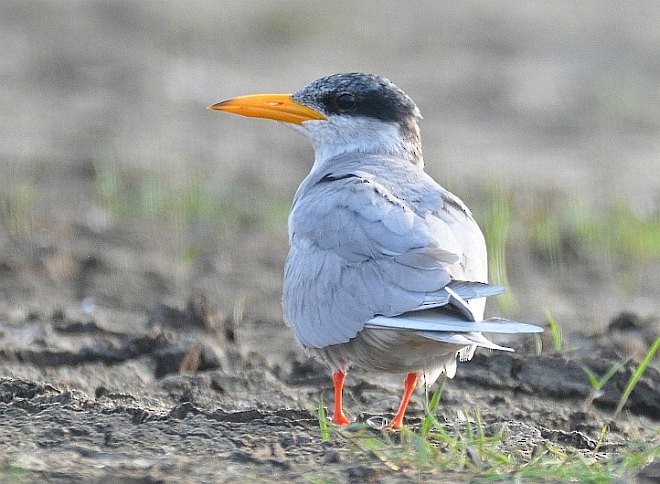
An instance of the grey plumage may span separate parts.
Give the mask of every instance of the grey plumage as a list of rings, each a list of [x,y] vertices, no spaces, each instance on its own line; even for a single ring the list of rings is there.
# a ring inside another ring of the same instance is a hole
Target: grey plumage
[[[314,165],[296,193],[289,219],[290,248],[285,267],[283,299],[285,318],[308,353],[322,360],[332,369],[335,392],[335,414],[332,421],[343,426],[349,422],[343,412],[341,398],[345,372],[351,365],[388,372],[407,373],[403,400],[391,424],[393,428],[401,427],[406,406],[416,382],[432,383],[442,371],[452,378],[456,370],[456,359],[469,360],[478,346],[511,351],[486,339],[480,332],[507,333],[530,333],[543,331],[537,326],[494,318],[483,322],[485,298],[503,292],[502,288],[487,284],[487,254],[484,236],[463,201],[440,186],[425,172],[418,123],[422,116],[411,98],[384,77],[355,73],[333,75],[317,80],[292,95],[258,95],[238,97],[210,107],[219,110],[282,121],[308,138],[315,151]]]
[[[469,212],[460,201],[437,185],[431,178],[418,168],[395,158],[372,155],[344,156],[333,160],[331,170],[312,173],[303,183],[296,194],[289,220],[291,249],[286,263],[283,298],[287,317],[302,345],[317,348],[346,342],[363,329],[365,323],[375,315],[393,316],[422,307],[430,294],[441,291],[453,278],[485,279],[486,268],[480,257],[486,252],[483,238]],[[472,236],[464,242],[466,233]]]
[[[454,334],[484,331],[507,333],[538,331],[537,327],[520,323],[496,322],[474,323],[483,318],[483,297],[503,292],[501,288],[485,284],[487,271],[485,241],[468,208],[456,197],[445,190],[418,167],[395,157],[369,154],[357,155],[339,156],[326,165],[326,169],[313,171],[297,190],[289,220],[291,249],[286,263],[283,296],[286,318],[304,347],[330,365],[345,368],[352,364],[371,365],[368,358],[353,358],[337,346],[348,343],[361,332],[390,331],[395,328],[432,341],[433,346],[423,368],[404,368],[399,363],[381,364],[382,371],[392,366],[393,371],[433,370],[435,366],[445,367],[464,346],[484,346],[501,349],[484,338],[458,338]],[[445,288],[452,289],[470,305],[472,318],[448,307],[452,297]],[[384,344],[382,338],[362,338],[364,346]],[[398,339],[405,341],[408,335],[399,333]],[[433,357],[441,357],[445,360],[434,362]],[[390,358],[401,358],[392,351]]]
[[[403,342],[414,332],[414,339],[425,338],[434,345],[422,368],[405,368],[399,362],[381,363],[380,369],[396,371],[427,371],[435,366],[444,367],[459,352],[472,354],[476,346],[504,349],[481,336],[470,338],[456,334],[483,331],[506,333],[541,331],[535,326],[495,320],[482,324],[485,298],[498,292],[492,285],[478,288],[474,283],[487,283],[487,258],[484,238],[470,211],[460,199],[443,188],[424,172],[417,120],[422,117],[411,99],[387,81],[370,82],[369,78],[347,78],[340,75],[316,81],[292,97],[329,115],[322,132],[294,127],[310,138],[317,154],[315,166],[296,192],[289,220],[290,252],[286,261],[283,299],[286,319],[307,351],[334,367],[344,370],[352,364],[372,366],[372,358],[351,356],[356,345],[348,343],[357,338],[363,346],[361,354],[367,352],[370,345],[382,346],[390,338],[371,337],[374,332],[396,330]],[[404,141],[398,149],[386,148],[386,144],[356,142],[351,150],[351,128],[364,140],[375,135],[361,124],[351,125],[350,117],[366,120],[373,110],[356,107],[344,114],[324,109],[333,93],[352,89],[360,92],[379,93],[387,98],[387,90],[392,88],[388,112],[403,116],[399,120],[383,115],[377,121],[386,126],[395,126]],[[341,132],[343,147],[330,154],[323,144],[337,132]],[[431,357],[438,356],[438,347],[444,361],[433,362]],[[452,301],[451,287],[460,299]]]

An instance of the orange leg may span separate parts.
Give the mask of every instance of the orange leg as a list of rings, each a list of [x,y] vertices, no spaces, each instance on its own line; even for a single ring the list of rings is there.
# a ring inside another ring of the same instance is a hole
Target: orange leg
[[[400,429],[403,425],[403,419],[410,399],[415,389],[418,376],[415,372],[407,373],[404,383],[404,393],[399,407],[395,415],[390,423],[385,427],[391,429]]]
[[[334,389],[334,413],[331,422],[337,425],[345,426],[350,424],[350,421],[345,415],[343,411],[343,389],[346,376],[345,372],[336,369],[332,374]]]

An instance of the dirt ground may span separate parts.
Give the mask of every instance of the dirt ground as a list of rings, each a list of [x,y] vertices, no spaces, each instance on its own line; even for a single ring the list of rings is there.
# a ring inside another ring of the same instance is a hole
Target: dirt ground
[[[422,127],[429,172],[473,206],[484,206],[483,187],[503,183],[522,199],[576,200],[596,210],[619,201],[643,215],[660,211],[660,75],[659,8],[654,2],[605,8],[597,1],[552,5],[542,2],[419,3],[417,7],[369,2],[194,2],[7,2],[0,4],[0,171],[0,449],[0,481],[238,482],[281,479],[298,482],[443,480],[464,482],[471,475],[392,466],[354,444],[353,430],[335,431],[329,441],[322,440],[316,413],[321,399],[331,402],[331,382],[324,368],[305,357],[282,320],[280,303],[282,268],[286,252],[286,212],[295,188],[310,167],[311,151],[304,140],[276,125],[234,119],[205,111],[203,107],[233,95],[263,91],[291,91],[326,73],[357,70],[384,73],[415,98],[425,117]],[[597,457],[632,439],[658,443],[660,376],[657,357],[638,384],[619,420],[612,413],[637,362],[659,333],[660,259],[652,257],[634,264],[593,247],[581,247],[556,266],[534,248],[512,244],[508,276],[518,304],[512,316],[544,325],[544,308],[561,322],[568,350],[556,354],[546,333],[543,354],[537,356],[532,338],[513,339],[514,354],[479,353],[445,387],[439,412],[449,431],[479,410],[487,430],[505,435],[505,445],[531,453],[547,444]],[[400,377],[352,372],[347,381],[346,408],[359,422],[392,414],[399,400]],[[583,366],[599,375],[630,357],[599,395],[594,396]],[[424,395],[418,392],[411,403],[408,425],[414,429],[423,415]],[[657,461],[636,478],[652,482],[658,475]],[[610,426],[603,447],[594,452],[602,425]]]

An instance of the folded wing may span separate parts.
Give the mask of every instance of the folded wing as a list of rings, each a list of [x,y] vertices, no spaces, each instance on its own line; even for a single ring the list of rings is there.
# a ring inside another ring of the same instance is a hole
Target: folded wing
[[[304,183],[296,196],[290,219],[291,248],[285,270],[284,304],[286,317],[304,346],[319,348],[349,341],[375,317],[396,317],[412,312],[452,306],[467,320],[475,320],[473,305],[466,302],[500,293],[502,289],[482,283],[458,280],[471,274],[485,279],[485,247],[482,234],[467,210],[454,198],[421,171],[416,169],[409,173],[395,173],[396,183],[390,183],[382,176],[377,179],[368,173],[357,171],[326,175]],[[472,260],[477,261],[477,270],[471,270],[468,263]]]

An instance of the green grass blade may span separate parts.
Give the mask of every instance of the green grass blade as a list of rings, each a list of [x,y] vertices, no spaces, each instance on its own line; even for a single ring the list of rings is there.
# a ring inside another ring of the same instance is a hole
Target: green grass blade
[[[492,202],[488,208],[483,224],[485,236],[489,253],[489,272],[491,280],[496,284],[506,288],[507,292],[497,297],[498,304],[503,311],[511,312],[517,308],[516,300],[511,291],[507,273],[506,248],[509,238],[512,219],[511,196],[509,189],[496,185],[490,191]]]
[[[582,366],[581,368],[587,376],[589,380],[591,387],[595,390],[599,390],[601,387],[600,382],[596,375],[587,367],[586,366]]]
[[[629,361],[629,358],[623,361],[613,363],[605,374],[601,377],[599,390]]]
[[[548,309],[544,309],[544,314],[549,327],[550,327],[554,351],[561,352],[564,346],[562,331],[561,327],[556,321]]]
[[[604,424],[601,429],[598,440],[594,449],[594,452],[598,452],[602,445],[604,441],[604,439],[606,435],[609,431],[609,426],[606,424]]]
[[[582,370],[584,371],[588,378],[593,389],[597,391],[601,389],[625,364],[630,360],[628,359],[620,362],[616,362],[611,365],[603,376],[599,378],[586,366],[582,366]]]
[[[536,356],[540,356],[542,354],[543,348],[543,341],[541,336],[538,332],[533,335],[534,336],[535,352]]]
[[[326,441],[330,440],[330,433],[326,411],[324,404],[324,400],[322,396],[321,397],[317,413],[319,422],[319,427],[321,434],[322,441]]]
[[[639,380],[654,357],[660,346],[660,335],[655,341],[632,375],[622,395],[614,415],[616,420],[619,415]]]
[[[423,437],[427,436],[429,432],[438,423],[435,416],[447,378],[446,379],[446,375],[443,375],[442,380],[435,391],[432,397],[430,402],[420,429],[420,433]]]

